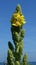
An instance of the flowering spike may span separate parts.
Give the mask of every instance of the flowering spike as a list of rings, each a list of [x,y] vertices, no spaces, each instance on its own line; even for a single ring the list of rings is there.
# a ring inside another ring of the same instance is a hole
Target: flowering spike
[[[24,57],[22,62],[21,62],[22,58],[23,48],[23,42],[24,34],[25,32],[22,28],[25,23],[25,19],[24,16],[21,11],[21,7],[22,6],[18,5],[17,4],[16,11],[13,15],[10,22],[11,22],[11,32],[14,45],[13,47],[13,45],[9,40],[8,45],[9,47],[8,52],[7,61],[7,65],[21,65],[21,63],[23,64],[22,65],[26,64],[25,63],[24,59],[25,61],[26,59],[25,60],[26,56]]]

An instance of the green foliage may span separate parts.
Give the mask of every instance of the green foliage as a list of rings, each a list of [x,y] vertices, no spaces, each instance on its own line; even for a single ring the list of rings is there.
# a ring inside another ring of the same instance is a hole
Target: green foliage
[[[20,63],[21,62],[17,61],[16,60],[15,65],[20,65]]]
[[[13,54],[14,50],[14,49],[10,41],[8,43],[9,48],[8,51],[7,61],[7,65],[14,65],[14,61],[13,63],[14,59],[14,52]]]
[[[17,12],[20,13],[20,15],[22,15],[21,6],[18,4],[16,8],[16,14]]]
[[[25,32],[22,28],[24,26],[17,26],[17,27],[12,25],[12,22],[11,24],[11,31],[12,37],[15,47],[15,49],[13,45],[9,40],[8,45],[9,49],[8,50],[7,61],[7,65],[21,65],[21,59],[23,58],[21,58],[23,51],[23,40]],[[27,55],[25,54],[22,61],[22,65],[27,65]],[[20,13],[21,14],[22,14],[20,5],[19,4],[16,8],[16,12]],[[11,20],[12,21],[12,17]]]
[[[14,48],[11,42],[9,40],[8,44],[9,48],[14,51]]]
[[[23,58],[23,65],[27,65],[27,63],[28,57],[26,53]]]

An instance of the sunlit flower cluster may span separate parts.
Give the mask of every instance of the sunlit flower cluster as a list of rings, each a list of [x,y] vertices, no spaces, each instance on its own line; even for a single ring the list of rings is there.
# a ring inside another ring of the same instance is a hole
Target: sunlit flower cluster
[[[14,13],[12,18],[11,22],[13,26],[20,26],[26,23],[23,15],[21,15],[18,13]]]

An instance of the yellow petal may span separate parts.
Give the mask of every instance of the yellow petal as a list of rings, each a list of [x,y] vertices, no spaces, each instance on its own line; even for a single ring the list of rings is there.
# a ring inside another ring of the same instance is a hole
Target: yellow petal
[[[16,23],[11,24],[14,26],[21,26],[21,25],[17,20]]]
[[[17,13],[15,13],[14,12],[13,17],[19,17],[21,15]]]

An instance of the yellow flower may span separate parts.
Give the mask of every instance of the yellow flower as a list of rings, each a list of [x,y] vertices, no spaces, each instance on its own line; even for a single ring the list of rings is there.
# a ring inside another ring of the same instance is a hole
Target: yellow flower
[[[18,13],[14,13],[13,16],[16,20],[17,18],[18,17],[21,15]]]
[[[11,24],[14,26],[21,26],[21,25],[17,20],[16,23]]]
[[[26,23],[23,15],[18,14],[20,13],[15,13],[14,12],[13,17],[11,22],[13,26],[20,26]]]
[[[20,22],[21,24],[25,24],[26,23],[23,15],[21,16],[20,17]]]

